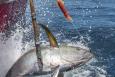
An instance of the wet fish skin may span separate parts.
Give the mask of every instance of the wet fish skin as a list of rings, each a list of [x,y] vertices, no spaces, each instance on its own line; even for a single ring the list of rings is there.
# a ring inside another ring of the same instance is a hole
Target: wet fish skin
[[[94,56],[88,51],[90,50],[75,47],[69,46],[60,46],[59,48],[55,48],[48,46],[46,47],[42,46],[41,49],[42,54],[43,66],[43,71],[51,71],[51,68],[54,68],[59,65],[60,66],[60,70],[65,68],[72,67],[72,65],[77,65],[84,64]],[[8,73],[6,77],[14,77],[22,75],[24,75],[31,72],[31,71],[35,72],[36,70],[39,71],[39,67],[38,69],[36,64],[36,68],[35,66],[37,59],[35,51],[35,49],[33,49],[31,50],[22,56],[13,66]]]

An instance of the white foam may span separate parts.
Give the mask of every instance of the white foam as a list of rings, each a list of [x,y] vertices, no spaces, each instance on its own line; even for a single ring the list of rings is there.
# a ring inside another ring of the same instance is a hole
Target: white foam
[[[22,47],[21,46],[21,41],[22,35],[21,37],[19,32],[17,32],[13,35],[15,36],[13,36],[6,41],[5,40],[5,44],[1,39],[0,42],[0,70],[1,68],[0,74],[1,76],[0,77],[5,77],[3,76],[7,73],[8,69],[12,66],[12,63],[13,65],[15,61],[21,56],[21,52],[20,51]],[[2,38],[1,34],[0,37]]]
[[[18,58],[28,50],[31,49],[32,46],[29,44],[32,42],[27,42],[24,48],[25,48],[25,49],[24,53],[22,50],[23,46],[22,40],[23,38],[23,31],[20,31],[20,29],[16,29],[15,33],[6,40],[5,41],[1,39],[3,39],[2,35],[3,37],[4,33],[0,33],[0,77],[5,77],[5,75],[7,72],[16,61]],[[14,25],[17,26],[21,26],[18,24]],[[25,31],[27,32],[26,29]]]

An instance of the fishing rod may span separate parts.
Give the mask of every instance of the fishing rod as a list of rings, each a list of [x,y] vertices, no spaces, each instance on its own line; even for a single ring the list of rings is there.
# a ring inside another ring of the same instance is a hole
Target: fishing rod
[[[39,39],[40,33],[40,26],[37,24],[36,19],[36,15],[35,11],[34,4],[33,0],[29,0],[30,2],[30,7],[31,13],[32,23],[34,31],[34,38],[36,50],[37,59],[38,63],[38,66],[41,72],[43,69],[43,65],[42,60],[41,51]]]

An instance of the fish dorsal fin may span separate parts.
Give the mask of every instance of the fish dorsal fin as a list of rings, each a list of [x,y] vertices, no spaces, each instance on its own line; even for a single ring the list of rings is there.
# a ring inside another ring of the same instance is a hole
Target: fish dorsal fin
[[[58,44],[56,39],[49,29],[48,30],[48,26],[47,28],[44,24],[39,23],[38,25],[40,25],[45,31],[48,37],[50,44],[51,47],[58,47]]]

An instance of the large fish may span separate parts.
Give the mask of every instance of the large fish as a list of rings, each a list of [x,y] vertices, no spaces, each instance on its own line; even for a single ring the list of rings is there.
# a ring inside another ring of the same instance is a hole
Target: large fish
[[[74,67],[78,67],[80,65],[84,64],[93,57],[93,56],[90,51],[90,49],[86,49],[78,47],[62,45],[58,46],[57,42],[55,38],[48,28],[44,25],[42,24],[38,24],[42,26],[42,27],[46,32],[50,41],[50,46],[40,46],[41,51],[41,55],[42,59],[43,67],[42,73],[40,72],[39,74],[43,74],[52,73],[49,71],[54,71],[52,75],[52,77],[56,77],[61,74],[59,73],[65,71],[66,71],[71,68]],[[23,77],[23,75],[34,72],[38,71],[39,73],[39,68],[38,66],[36,53],[36,49],[34,49],[36,48],[32,49],[26,53],[21,57],[17,61],[8,72],[6,76],[7,77]],[[39,55],[38,53],[37,55]],[[63,77],[63,75],[61,76]],[[57,47],[54,47],[55,46]]]
[[[55,48],[48,46],[47,47],[41,46],[41,50],[43,65],[43,71],[52,71],[50,70],[58,66],[60,67],[60,70],[68,69],[74,66],[78,66],[82,64],[84,64],[94,56],[90,53],[90,50],[81,48],[80,47],[66,46],[59,46],[59,48]],[[6,77],[23,77],[23,75],[27,74],[32,72],[39,71],[39,68],[37,68],[37,59],[35,49],[33,49],[31,50],[22,56],[13,66],[9,71]]]

